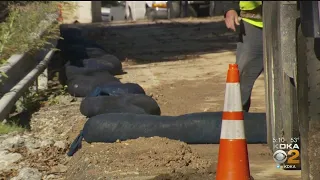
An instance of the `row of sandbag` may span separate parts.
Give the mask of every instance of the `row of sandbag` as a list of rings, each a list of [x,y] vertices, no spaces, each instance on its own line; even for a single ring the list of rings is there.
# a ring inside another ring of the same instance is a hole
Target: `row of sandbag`
[[[133,83],[122,83],[113,75],[118,75],[122,73],[122,65],[119,59],[112,55],[108,54],[106,50],[98,44],[82,37],[81,29],[75,28],[69,28],[65,29],[60,29],[63,40],[59,40],[58,47],[61,51],[62,58],[68,60],[65,66],[65,75],[68,92],[72,95],[78,97],[84,97],[80,106],[80,112],[88,118],[109,113],[124,113],[143,114],[160,115],[161,113],[160,109],[156,101],[152,98],[146,95],[144,90],[140,85]],[[73,155],[81,144],[82,137],[80,136],[73,144],[68,155]],[[94,131],[100,127],[97,127],[92,126],[90,129]]]
[[[144,90],[140,85],[133,83],[121,83],[119,79],[113,76],[123,73],[121,61],[116,57],[107,53],[107,51],[100,45],[95,42],[86,39],[82,37],[81,29],[77,28],[66,28],[61,30],[61,35],[64,39],[59,41],[59,47],[61,50],[62,57],[69,60],[65,66],[65,72],[68,91],[71,95],[78,97],[85,97],[81,103],[80,110],[82,114],[88,117],[92,117],[96,115],[107,113],[120,113],[124,112],[128,113],[160,115],[160,109],[156,101],[150,97],[146,95]]]
[[[83,139],[88,142],[114,142],[119,139],[120,140],[134,139],[140,137],[147,137],[158,136],[173,139],[181,140],[187,143],[219,143],[221,123],[221,112],[201,113],[188,114],[174,117],[170,116],[160,116],[160,109],[156,101],[150,97],[145,95],[145,91],[138,84],[132,83],[127,83],[123,84],[114,76],[123,70],[115,69],[118,62],[113,55],[103,56],[107,52],[98,47],[84,46],[84,50],[89,58],[85,59],[84,56],[72,59],[66,66],[66,75],[68,79],[68,90],[70,94],[80,97],[85,97],[81,103],[80,108],[81,113],[89,118],[85,124],[83,129],[72,144],[68,153],[69,156],[73,155],[80,146]],[[245,113],[246,132],[248,143],[261,143],[266,142],[266,133],[265,114],[255,113]],[[109,63],[108,70],[102,66]],[[107,59],[113,57],[112,61]],[[91,62],[92,66],[87,65]]]

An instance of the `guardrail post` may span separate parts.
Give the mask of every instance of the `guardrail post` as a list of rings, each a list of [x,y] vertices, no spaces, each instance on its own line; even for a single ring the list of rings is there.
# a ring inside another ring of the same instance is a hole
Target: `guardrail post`
[[[41,73],[37,79],[37,91],[39,90],[43,90],[48,89],[48,72],[47,68],[46,68],[43,73]]]

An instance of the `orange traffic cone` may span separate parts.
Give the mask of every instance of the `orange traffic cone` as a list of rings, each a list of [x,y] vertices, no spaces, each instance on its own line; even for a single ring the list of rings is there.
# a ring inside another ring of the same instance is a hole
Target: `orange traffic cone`
[[[227,76],[225,97],[224,108],[222,119],[219,152],[218,162],[216,176],[216,180],[249,180],[250,178],[249,162],[248,158],[247,145],[245,137],[244,126],[244,118],[241,99],[240,88],[239,72],[237,64],[230,64]]]
[[[63,22],[62,11],[62,6],[60,3],[58,6],[59,11],[58,14],[59,12],[59,17],[56,19],[60,22]]]

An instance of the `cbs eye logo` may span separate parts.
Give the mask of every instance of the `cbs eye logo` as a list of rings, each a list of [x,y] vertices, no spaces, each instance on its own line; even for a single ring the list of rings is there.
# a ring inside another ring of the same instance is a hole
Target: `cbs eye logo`
[[[274,161],[278,164],[282,164],[282,163],[286,162],[287,158],[288,158],[286,152],[282,150],[278,150],[274,152],[273,157]]]

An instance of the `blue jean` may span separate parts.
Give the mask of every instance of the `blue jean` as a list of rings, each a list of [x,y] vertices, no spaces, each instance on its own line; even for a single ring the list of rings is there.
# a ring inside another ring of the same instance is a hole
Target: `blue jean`
[[[262,28],[257,27],[243,21],[240,22],[240,27],[239,40],[237,44],[236,61],[238,65],[240,74],[240,82],[241,94],[243,110],[248,112],[250,107],[251,101],[251,94],[254,84],[256,80],[263,71],[263,43]]]

